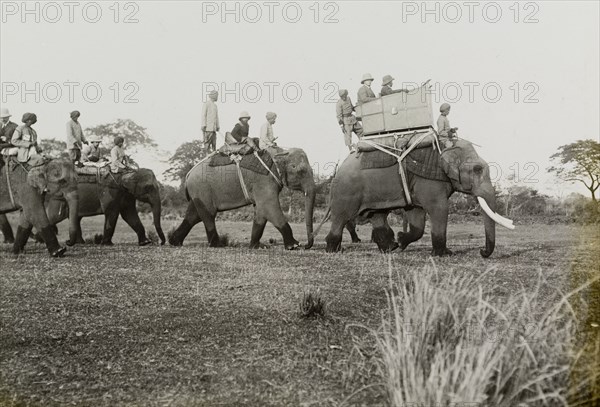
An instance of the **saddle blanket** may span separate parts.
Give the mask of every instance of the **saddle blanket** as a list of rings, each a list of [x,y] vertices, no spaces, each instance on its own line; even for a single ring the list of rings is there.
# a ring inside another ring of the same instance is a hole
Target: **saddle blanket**
[[[404,161],[408,172],[427,179],[441,181],[450,182],[450,180],[444,172],[443,172],[440,160],[441,160],[441,156],[437,150],[430,147],[428,148],[417,148],[410,152]]]
[[[254,154],[243,155],[240,162],[240,167],[263,175],[269,174],[269,172],[259,161]],[[228,155],[216,154],[209,160],[209,166],[214,167],[231,165],[235,164]],[[272,168],[274,163],[270,154],[266,151],[261,151],[257,153],[268,168]]]
[[[367,152],[365,151],[359,153],[360,165],[360,170],[369,169],[386,168],[395,165],[397,161],[396,157],[381,151],[376,150]]]

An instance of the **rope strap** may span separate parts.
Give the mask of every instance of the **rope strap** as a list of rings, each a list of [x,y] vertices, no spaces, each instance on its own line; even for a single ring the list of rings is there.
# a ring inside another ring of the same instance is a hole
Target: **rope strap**
[[[185,179],[187,180],[190,174],[194,169],[205,161],[207,160],[218,153],[218,151],[215,151],[208,155],[190,169],[186,175]]]
[[[247,202],[252,202],[249,195],[246,185],[244,181],[243,174],[241,170],[240,163],[242,159],[241,155],[235,154],[231,154],[229,157],[235,164],[242,191]]]
[[[266,164],[260,157],[257,152],[258,151],[254,151],[254,154],[255,156],[263,166],[270,174],[275,180],[280,187],[283,187],[283,184],[279,178],[279,177],[276,176]]]
[[[408,205],[412,205],[412,201],[404,168],[402,162],[411,151],[424,139],[431,134],[431,130],[430,132],[425,133],[418,138],[417,141],[410,146],[400,155],[395,154],[390,151],[379,144],[368,140],[362,139],[361,141],[366,143],[379,150],[396,158],[398,162],[399,166],[399,171]]]
[[[16,207],[15,202],[14,196],[12,190],[9,173],[8,166],[9,168],[9,164],[7,163],[5,163],[5,169],[7,182],[7,186],[9,193],[10,198],[13,208]]]

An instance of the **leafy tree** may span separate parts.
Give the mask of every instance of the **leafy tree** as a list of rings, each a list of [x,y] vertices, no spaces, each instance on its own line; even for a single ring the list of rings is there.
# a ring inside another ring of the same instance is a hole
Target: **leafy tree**
[[[573,182],[577,181],[583,183],[590,192],[593,202],[597,201],[595,193],[600,186],[600,142],[589,139],[587,140],[582,140],[566,145],[560,146],[557,153],[553,154],[550,158],[554,164],[548,168],[548,171],[555,174],[558,178],[568,182]]]
[[[68,158],[69,156],[67,150],[66,142],[58,140],[54,138],[50,139],[40,139],[39,145],[45,155],[57,158]]]
[[[178,180],[183,183],[188,172],[200,161],[206,156],[203,143],[201,140],[196,140],[189,142],[187,142],[178,147],[175,153],[168,161],[171,167],[165,172],[165,175],[172,180]]]

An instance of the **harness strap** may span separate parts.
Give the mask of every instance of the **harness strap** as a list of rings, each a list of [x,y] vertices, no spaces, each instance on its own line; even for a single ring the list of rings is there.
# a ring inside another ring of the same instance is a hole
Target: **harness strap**
[[[16,207],[14,197],[12,190],[9,173],[9,168],[8,170],[9,164],[7,163],[5,163],[5,168],[7,183],[7,185],[12,206],[15,207]]]
[[[254,154],[255,156],[259,161],[262,165],[270,174],[275,180],[280,187],[283,187],[283,183],[282,182],[271,170],[266,164],[260,157],[257,152],[258,151],[254,151]]]
[[[218,151],[215,151],[208,155],[190,169],[186,175],[185,179],[187,180],[189,176],[189,175],[194,169],[205,161],[207,160],[218,153]]]
[[[241,157],[242,156],[235,154],[233,154],[228,157],[235,163],[235,164],[242,191],[247,202],[251,202],[249,194],[246,186],[244,180],[240,165]]]
[[[383,152],[387,154],[391,155],[397,159],[399,166],[399,171],[408,205],[412,205],[412,200],[411,198],[406,175],[402,162],[411,151],[426,137],[431,134],[431,130],[430,132],[425,133],[418,138],[417,141],[410,146],[400,155],[395,154],[380,145],[369,140],[362,139],[362,141]]]

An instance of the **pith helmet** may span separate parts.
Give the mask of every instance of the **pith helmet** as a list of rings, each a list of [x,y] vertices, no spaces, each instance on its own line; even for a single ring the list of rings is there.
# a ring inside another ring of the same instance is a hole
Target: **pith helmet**
[[[93,134],[94,135],[87,136],[86,138],[88,142],[102,142],[102,137],[101,137],[97,135]]]
[[[440,107],[440,112],[442,112],[448,109],[450,109],[451,105],[447,103],[443,103]]]
[[[2,108],[0,111],[0,118],[12,117],[8,109],[6,108]]]
[[[395,79],[390,75],[386,75],[383,77],[382,86],[384,86],[392,82]]]
[[[242,111],[240,114],[239,119],[246,118],[250,119],[251,117],[247,111]]]
[[[361,84],[368,80],[369,80],[373,81],[374,79],[370,73],[367,73],[363,75],[361,82]]]

